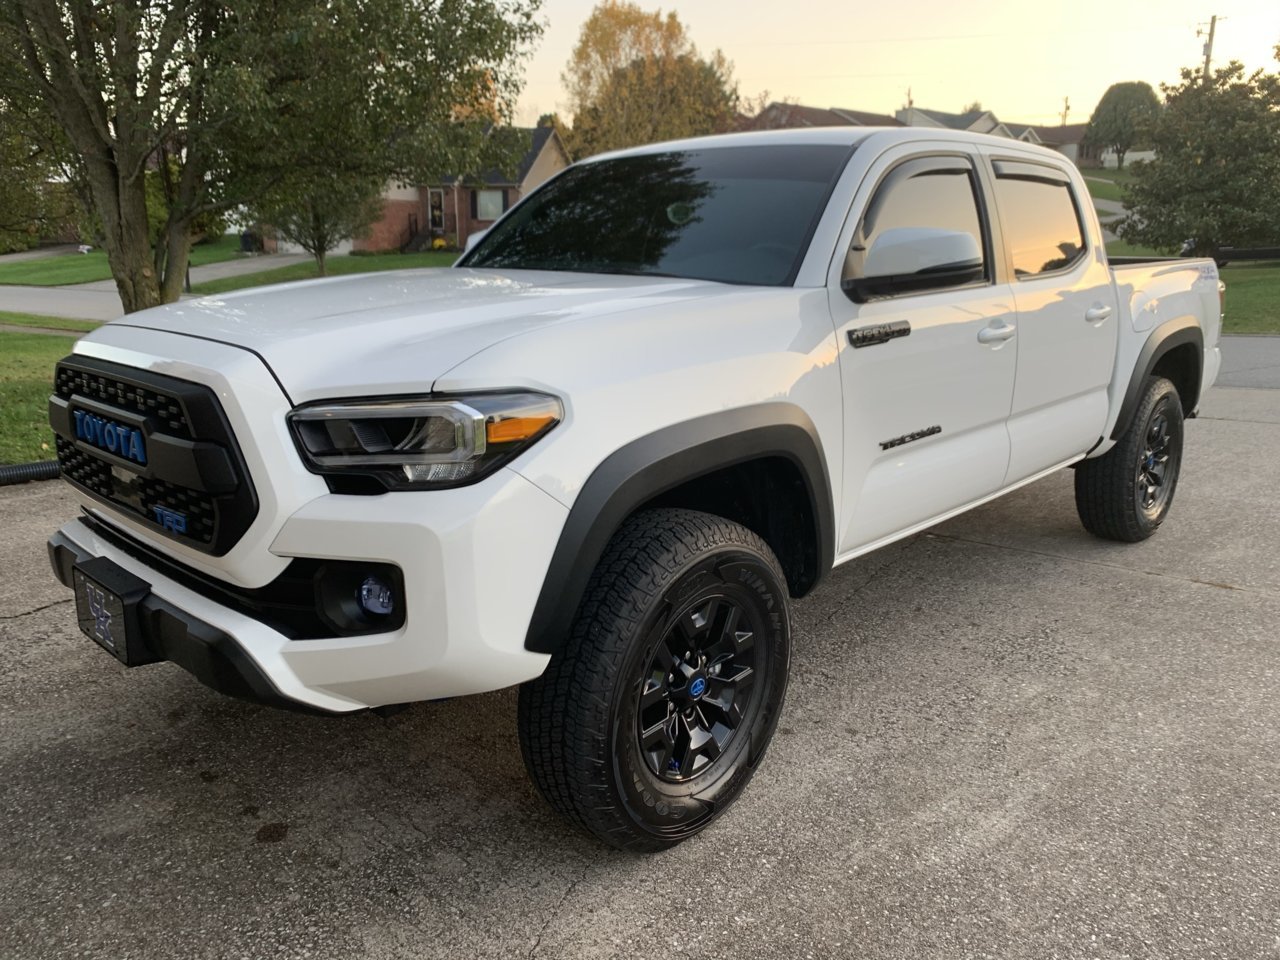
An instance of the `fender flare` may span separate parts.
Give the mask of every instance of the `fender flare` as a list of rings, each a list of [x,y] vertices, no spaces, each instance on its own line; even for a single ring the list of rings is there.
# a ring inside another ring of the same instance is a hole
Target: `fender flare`
[[[1194,409],[1198,402],[1203,377],[1204,349],[1203,331],[1195,317],[1187,316],[1167,321],[1159,325],[1149,334],[1140,351],[1111,434],[1111,439],[1118,440],[1127,428],[1140,400],[1144,385],[1156,366],[1172,349],[1191,343],[1196,349],[1195,380],[1195,397],[1182,397],[1187,409]]]
[[[566,641],[591,575],[611,539],[629,515],[649,500],[686,482],[721,469],[764,458],[786,458],[798,468],[809,498],[817,547],[817,569],[807,592],[831,567],[834,556],[835,523],[827,464],[815,425],[803,410],[791,403],[767,403],[717,413],[678,423],[641,437],[616,450],[596,467],[575,499],[548,568],[526,635],[525,648],[533,652],[556,653]]]

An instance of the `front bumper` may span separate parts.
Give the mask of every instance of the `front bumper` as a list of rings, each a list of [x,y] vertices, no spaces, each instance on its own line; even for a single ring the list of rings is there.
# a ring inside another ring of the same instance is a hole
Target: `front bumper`
[[[216,690],[265,703],[338,713],[391,704],[486,692],[529,680],[541,674],[549,657],[523,649],[527,627],[568,510],[511,469],[504,469],[479,484],[442,491],[392,493],[372,497],[324,495],[307,502],[284,522],[269,550],[277,559],[308,558],[393,564],[404,574],[406,622],[395,632],[294,640],[258,619],[220,602],[189,579],[181,582],[94,529],[101,522],[119,531],[110,514],[99,514],[96,524],[75,520],[63,527],[49,544],[58,579],[69,586],[74,562],[102,556],[151,585],[150,595],[143,601],[148,645],[155,657],[175,662]]]

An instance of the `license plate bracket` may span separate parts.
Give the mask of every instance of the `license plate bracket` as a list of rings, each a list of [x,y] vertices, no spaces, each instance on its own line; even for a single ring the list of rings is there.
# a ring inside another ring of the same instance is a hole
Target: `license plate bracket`
[[[143,637],[139,615],[140,605],[150,592],[150,585],[104,556],[77,563],[73,568],[72,575],[79,624],[82,632],[125,665],[130,667],[155,662],[159,659],[149,649]]]

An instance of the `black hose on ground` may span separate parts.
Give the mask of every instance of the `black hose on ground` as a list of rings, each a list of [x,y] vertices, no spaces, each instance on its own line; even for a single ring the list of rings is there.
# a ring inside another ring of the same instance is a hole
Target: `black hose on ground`
[[[54,460],[22,464],[0,466],[0,486],[36,481],[57,479],[60,475],[60,463]]]

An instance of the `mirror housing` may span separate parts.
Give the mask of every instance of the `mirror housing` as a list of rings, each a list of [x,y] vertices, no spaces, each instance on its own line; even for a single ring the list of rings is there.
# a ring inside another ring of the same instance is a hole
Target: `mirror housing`
[[[476,245],[487,233],[489,229],[479,230],[468,235],[465,245],[464,253],[471,251]]]
[[[976,239],[969,232],[910,227],[885,230],[876,238],[864,259],[864,276],[842,280],[841,289],[855,302],[865,302],[875,297],[962,285],[981,279],[984,274],[982,251]]]

